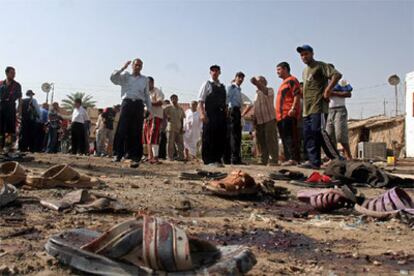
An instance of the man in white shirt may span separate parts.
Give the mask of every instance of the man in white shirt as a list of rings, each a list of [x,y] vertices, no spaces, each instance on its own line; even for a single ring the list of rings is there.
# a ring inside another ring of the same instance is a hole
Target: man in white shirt
[[[202,157],[204,164],[219,167],[223,167],[222,160],[224,153],[226,141],[227,122],[226,89],[224,85],[218,80],[221,73],[220,65],[212,65],[210,69],[211,80],[205,82],[200,89],[199,98],[199,103],[200,117],[203,123],[202,148]]]
[[[202,121],[201,123],[200,115],[197,109],[198,101],[192,101],[190,109],[186,110],[185,114],[184,125],[184,134],[185,160],[189,160],[196,157],[197,151],[197,143],[199,142],[201,135]]]
[[[75,104],[74,109],[72,114],[71,125],[71,130],[72,150],[72,154],[86,154],[86,142],[85,135],[86,137],[85,127],[85,123],[90,120],[86,111],[82,106],[82,100],[78,98],[75,100]]]
[[[158,164],[159,162],[158,158],[159,154],[160,131],[163,120],[164,113],[162,105],[164,100],[164,95],[161,90],[154,86],[154,79],[148,76],[149,92],[151,100],[153,116],[149,118],[145,121],[144,130],[144,142],[147,146],[148,156],[148,161],[152,164]]]
[[[330,98],[329,105],[328,117],[327,121],[326,130],[334,146],[336,147],[337,143],[341,143],[344,151],[344,154],[347,160],[352,160],[352,156],[349,143],[348,132],[348,115],[345,103],[346,98],[350,98],[352,95],[351,93],[353,89],[351,85],[345,80],[341,80],[334,88]]]
[[[152,107],[149,89],[148,78],[140,74],[143,67],[143,63],[141,59],[136,59],[132,62],[132,74],[128,72],[123,72],[131,63],[129,60],[120,70],[116,70],[111,76],[111,81],[115,84],[121,86],[121,96],[122,100],[120,117],[115,136],[114,149],[115,153],[114,162],[120,162],[123,157],[126,157],[132,160],[131,167],[138,167],[143,154],[143,147],[141,138],[144,119],[144,103],[151,119]]]

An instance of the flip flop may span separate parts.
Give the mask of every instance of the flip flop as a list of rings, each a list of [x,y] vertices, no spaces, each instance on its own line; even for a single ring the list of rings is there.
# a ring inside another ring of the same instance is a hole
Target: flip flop
[[[341,208],[353,206],[357,200],[354,193],[346,186],[342,186],[341,188],[329,189],[302,190],[297,192],[297,197],[300,201],[305,202],[313,206],[316,210],[326,212],[336,210]]]
[[[17,162],[13,161],[9,161],[0,164],[0,178],[4,180],[6,182],[10,184],[14,185],[18,184],[22,182],[26,179],[26,172],[24,168]]]
[[[302,172],[296,171],[292,171],[285,169],[281,169],[280,171],[274,172],[269,173],[269,177],[273,180],[280,180],[284,181],[295,180],[305,180],[306,178]]]
[[[215,194],[225,196],[232,196],[255,195],[259,191],[260,187],[250,175],[240,170],[235,170],[228,176],[223,179],[219,180],[214,180],[204,184],[204,188],[209,191]]]
[[[358,213],[366,215],[377,218],[386,218],[391,216],[403,210],[409,213],[414,214],[414,203],[410,197],[402,188],[395,187],[386,191],[381,195],[375,198],[366,200],[361,204],[356,204],[354,208]]]
[[[225,178],[228,174],[226,173],[218,172],[214,172],[202,170],[196,170],[192,172],[181,172],[179,175],[179,179],[186,180],[217,180]]]
[[[10,184],[4,183],[3,184],[3,180],[1,180],[2,184],[0,186],[1,186],[0,193],[0,207],[4,206],[16,200],[18,196],[18,192],[17,188]]]
[[[27,176],[26,183],[25,187],[36,189],[54,188],[58,187],[67,188],[90,188],[98,184],[98,179],[89,177],[89,176],[81,174],[68,165],[56,165],[51,167],[39,176]]]
[[[314,172],[305,180],[293,180],[289,182],[289,183],[294,185],[306,187],[321,188],[332,188],[336,186],[342,185],[341,181],[337,180],[332,180],[329,176],[321,174],[318,172]]]
[[[72,192],[67,193],[61,200],[57,200],[49,199],[41,200],[40,203],[43,206],[53,210],[60,211],[74,207],[79,212],[117,212],[126,211],[125,206],[113,198],[108,197],[93,193],[90,193],[86,190],[82,189],[80,190],[76,190]]]
[[[45,246],[46,251],[64,264],[83,272],[102,275],[216,275],[239,275],[247,272],[255,265],[256,261],[254,256],[248,248],[241,246],[230,246],[216,247],[208,242],[188,237],[184,231],[173,224],[156,217],[145,216],[125,221],[111,228],[104,233],[83,229],[67,230],[49,238]]]

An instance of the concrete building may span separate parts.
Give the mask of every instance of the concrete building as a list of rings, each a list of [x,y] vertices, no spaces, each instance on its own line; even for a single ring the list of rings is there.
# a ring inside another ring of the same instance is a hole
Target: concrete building
[[[414,71],[409,73],[406,76],[406,116],[405,120],[406,137],[405,142],[406,140],[406,153],[407,157],[414,157]]]

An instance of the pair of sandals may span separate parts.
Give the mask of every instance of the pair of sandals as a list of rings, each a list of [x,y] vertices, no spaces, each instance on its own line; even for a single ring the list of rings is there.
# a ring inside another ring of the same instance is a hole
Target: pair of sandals
[[[409,195],[402,189],[398,187],[395,187],[386,191],[377,197],[370,199],[365,199],[357,198],[352,190],[347,186],[345,185],[339,188],[329,189],[311,189],[298,191],[297,198],[301,201],[308,203],[313,206],[317,211],[328,212],[342,208],[346,208],[353,207],[355,211],[359,214],[381,219],[388,218],[399,213],[403,213],[414,217],[414,203]]]
[[[75,170],[70,166],[66,164],[59,165],[55,165],[49,168],[39,176],[31,175],[27,175],[25,170],[17,161],[8,161],[10,162],[5,162],[0,165],[0,178],[9,184],[15,185],[23,183],[25,188],[37,189],[62,187],[63,188],[90,188],[96,185],[99,181],[95,178],[92,178],[86,175],[81,174]]]
[[[118,224],[103,233],[86,229],[77,229],[64,231],[49,238],[45,246],[46,251],[64,264],[83,272],[102,275],[233,275],[239,275],[248,272],[256,263],[255,257],[249,248],[237,245],[227,246],[216,246],[208,242],[187,236],[184,230],[172,223],[159,218],[144,215]]]

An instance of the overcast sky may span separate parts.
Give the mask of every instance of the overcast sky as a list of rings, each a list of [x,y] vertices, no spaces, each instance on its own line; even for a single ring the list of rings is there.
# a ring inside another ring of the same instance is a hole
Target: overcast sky
[[[39,88],[44,81],[55,82],[57,100],[64,98],[67,93],[81,91],[93,95],[100,107],[109,106],[120,102],[120,89],[108,80],[113,70],[120,67],[129,59],[140,57],[144,62],[143,74],[153,76],[166,95],[177,93],[182,101],[189,101],[197,98],[199,87],[209,77],[208,66],[216,63],[222,66],[222,81],[228,85],[235,72],[242,71],[248,76],[263,74],[275,90],[281,84],[275,73],[275,65],[284,60],[291,64],[293,74],[300,78],[304,66],[295,50],[298,45],[306,43],[314,46],[316,59],[332,63],[354,87],[354,96],[347,103],[351,117],[357,118],[382,113],[384,98],[387,103],[387,114],[395,112],[394,91],[387,83],[388,75],[398,74],[403,80],[407,72],[414,71],[414,1],[192,1],[69,1],[18,1],[1,1],[3,29],[0,41],[0,69],[2,73],[7,65],[13,65],[17,71],[17,79],[22,85],[24,90],[33,89],[42,102],[46,96]],[[241,88],[250,97],[254,97],[254,87],[247,81]],[[403,84],[399,88],[400,100],[404,91]]]

